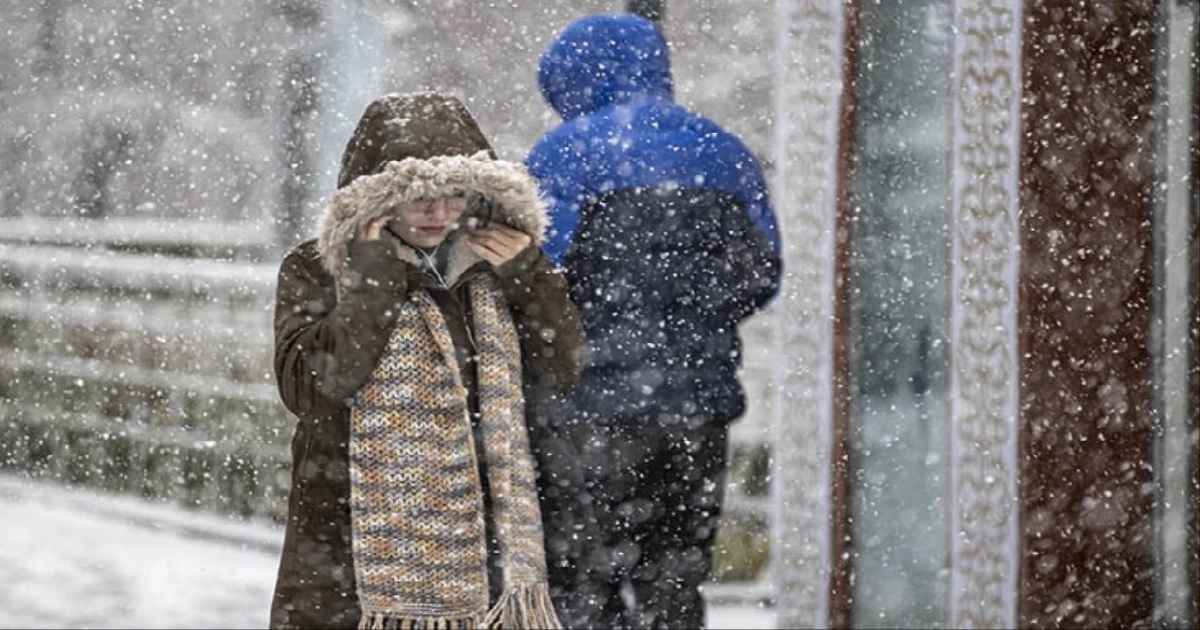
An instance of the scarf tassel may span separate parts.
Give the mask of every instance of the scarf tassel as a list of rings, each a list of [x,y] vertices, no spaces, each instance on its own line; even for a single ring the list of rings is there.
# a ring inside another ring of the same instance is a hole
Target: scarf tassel
[[[505,589],[496,603],[484,618],[482,626],[486,628],[513,629],[535,629],[558,630],[562,628],[554,609],[547,584],[543,582],[530,584],[518,585]]]
[[[543,582],[506,588],[494,605],[481,620],[477,617],[437,617],[403,618],[393,617],[385,613],[363,614],[358,626],[359,630],[475,630],[479,629],[512,630],[561,630],[562,626],[555,612],[547,584]]]

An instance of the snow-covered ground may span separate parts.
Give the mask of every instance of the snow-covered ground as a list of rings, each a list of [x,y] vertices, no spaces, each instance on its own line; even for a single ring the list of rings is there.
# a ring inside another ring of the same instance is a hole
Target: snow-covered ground
[[[268,523],[238,522],[171,506],[26,480],[9,474],[0,475],[0,628],[265,628],[281,536],[281,529]],[[722,585],[720,603],[709,607],[708,618],[710,628],[773,628],[774,613],[737,600],[735,589]]]

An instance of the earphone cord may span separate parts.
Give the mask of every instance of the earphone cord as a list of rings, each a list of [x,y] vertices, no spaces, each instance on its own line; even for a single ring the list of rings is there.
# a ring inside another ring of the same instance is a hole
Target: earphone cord
[[[421,254],[425,264],[433,274],[444,289],[450,290],[443,275],[437,268],[435,257],[442,244],[440,244],[430,253],[426,253],[422,248],[417,250]],[[478,354],[478,347],[470,323],[464,320],[464,328],[474,357]]]
[[[425,265],[438,281],[442,288],[449,289],[444,277],[437,267],[435,257],[441,246],[440,242],[434,249],[432,253],[426,253],[422,248],[417,248],[424,261]]]

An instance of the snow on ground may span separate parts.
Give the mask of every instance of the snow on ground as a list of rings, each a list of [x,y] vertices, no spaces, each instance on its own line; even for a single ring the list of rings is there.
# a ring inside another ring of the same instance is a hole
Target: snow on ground
[[[0,475],[0,582],[0,628],[265,628],[282,532],[273,524],[240,522],[157,503],[31,481],[5,473]],[[730,585],[721,585],[721,602],[709,608],[709,628],[773,628],[773,613],[730,597]]]
[[[276,563],[276,553],[226,539],[196,536],[210,525],[215,532],[224,532],[230,524],[211,517],[123,499],[0,477],[0,558],[0,626],[12,628],[265,628]]]

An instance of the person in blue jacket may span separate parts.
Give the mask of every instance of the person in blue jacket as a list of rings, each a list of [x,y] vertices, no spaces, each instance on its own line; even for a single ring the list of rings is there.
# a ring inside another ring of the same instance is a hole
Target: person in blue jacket
[[[721,512],[729,425],[745,412],[745,394],[737,374],[743,357],[738,324],[767,304],[778,292],[781,270],[779,233],[760,164],[742,141],[707,118],[674,102],[668,45],[656,24],[633,14],[589,15],[568,25],[541,56],[538,75],[539,89],[564,121],[540,139],[525,160],[548,200],[551,224],[542,249],[564,269],[589,342],[581,385],[559,411],[561,430],[571,437],[582,458],[586,488],[597,516],[600,544],[573,556],[555,555],[553,540],[571,535],[554,526],[554,515],[547,515],[547,545],[561,619],[570,627],[703,627],[704,609],[699,586],[709,578],[716,527]],[[633,607],[626,607],[621,585],[631,585]]]

